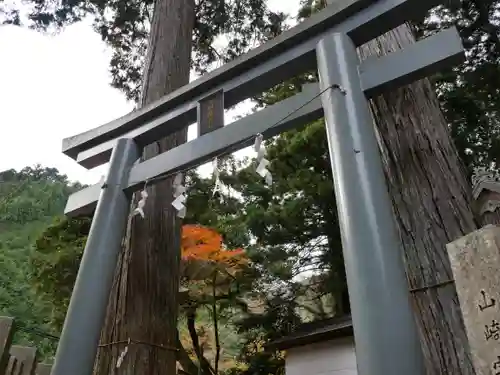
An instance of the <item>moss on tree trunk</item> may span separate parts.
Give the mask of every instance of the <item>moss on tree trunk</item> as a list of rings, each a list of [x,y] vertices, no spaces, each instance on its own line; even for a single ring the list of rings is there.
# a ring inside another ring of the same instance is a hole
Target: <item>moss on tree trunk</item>
[[[130,221],[116,273],[105,324],[102,333],[101,344],[125,340],[140,341],[144,344],[132,344],[120,369],[115,372],[116,361],[125,344],[113,345],[101,348],[96,364],[96,375],[118,374],[129,375],[142,374],[147,375],[176,374],[176,352],[172,349],[178,346],[177,334],[180,246],[180,222],[171,204],[173,199],[171,178],[149,187],[145,219],[135,215]],[[141,105],[145,106],[189,82],[193,27],[195,18],[193,0],[156,0],[151,29],[147,60],[145,66]],[[143,160],[148,159],[185,142],[187,138],[187,128],[144,149]]]
[[[428,80],[422,80],[411,85],[373,99],[370,104],[377,127],[384,166],[395,217],[403,245],[411,298],[418,321],[428,374],[437,375],[451,374],[456,375],[474,374],[466,336],[446,249],[446,244],[476,229],[477,225],[471,206],[472,200],[470,187],[433,89]],[[358,51],[362,57],[387,54],[415,41],[409,25],[403,25],[398,28],[361,47]]]

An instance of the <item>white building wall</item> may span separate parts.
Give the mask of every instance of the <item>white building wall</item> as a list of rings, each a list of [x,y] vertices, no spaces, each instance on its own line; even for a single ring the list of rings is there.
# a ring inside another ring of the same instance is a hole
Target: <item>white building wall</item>
[[[287,350],[286,361],[286,375],[357,375],[355,349],[353,337],[348,337],[295,348]]]

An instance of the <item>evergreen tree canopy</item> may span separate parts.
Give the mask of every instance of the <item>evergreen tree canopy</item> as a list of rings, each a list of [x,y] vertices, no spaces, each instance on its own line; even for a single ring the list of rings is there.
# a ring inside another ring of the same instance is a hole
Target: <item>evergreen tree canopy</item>
[[[457,27],[467,53],[467,58],[464,64],[450,72],[445,72],[436,77],[437,90],[443,110],[450,125],[452,136],[461,158],[465,164],[470,175],[475,166],[491,167],[495,165],[500,154],[500,128],[498,112],[500,105],[500,39],[500,2],[496,0],[462,0],[459,7],[451,9],[443,7],[437,8],[421,27],[420,32],[425,35],[453,25]]]
[[[41,358],[52,355],[57,341],[57,332],[50,324],[55,309],[52,301],[46,299],[33,288],[36,283],[36,270],[29,265],[34,254],[33,244],[49,224],[57,217],[61,215],[69,195],[83,186],[70,183],[65,175],[61,175],[55,168],[25,167],[19,172],[12,169],[0,173],[0,315],[15,317],[18,329],[15,339],[16,344],[35,345],[40,350]],[[59,248],[60,255],[66,253]],[[52,277],[60,277],[57,273]]]

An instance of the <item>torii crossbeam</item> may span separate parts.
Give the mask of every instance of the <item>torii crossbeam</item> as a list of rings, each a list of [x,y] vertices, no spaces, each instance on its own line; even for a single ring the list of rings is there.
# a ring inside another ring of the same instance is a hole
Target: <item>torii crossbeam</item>
[[[69,197],[65,212],[70,216],[95,213],[68,311],[52,375],[91,375],[130,203],[131,194],[153,178],[174,173],[199,164],[225,152],[229,153],[241,148],[242,142],[260,134],[269,137],[325,116],[333,173],[353,322],[359,375],[423,375],[420,345],[410,305],[400,242],[397,235],[367,98],[418,80],[462,61],[465,55],[457,30],[451,28],[386,56],[359,61],[354,48],[407,21],[424,16],[429,9],[441,3],[437,0],[339,0],[308,20],[275,39],[154,103],[110,123],[63,141],[63,152],[90,168],[111,161],[106,182],[83,189]],[[137,163],[143,147],[196,121],[203,123],[204,107],[208,100],[217,104],[220,111],[292,77],[314,68],[318,68],[320,83],[306,85],[299,94],[226,126],[208,130],[204,135],[146,161]]]

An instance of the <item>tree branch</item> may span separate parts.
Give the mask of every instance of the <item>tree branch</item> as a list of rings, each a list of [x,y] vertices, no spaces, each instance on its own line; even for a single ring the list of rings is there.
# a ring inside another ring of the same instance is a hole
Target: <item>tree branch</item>
[[[210,298],[205,298],[199,297],[201,298],[191,298],[189,302],[194,305],[198,307],[202,306],[203,305],[212,305],[212,299]],[[228,300],[232,299],[233,293],[229,293],[222,295],[218,296],[213,300],[217,301]]]
[[[187,375],[198,375],[199,372],[198,367],[191,359],[188,354],[186,350],[182,344],[180,340],[179,333],[177,335],[177,347],[179,351],[178,350],[177,356],[177,360],[183,368],[183,372]]]
[[[208,361],[204,356],[202,352],[200,344],[198,335],[196,331],[195,321],[196,319],[196,308],[189,308],[187,312],[187,327],[190,335],[194,350],[198,359],[199,363],[201,369],[204,374],[215,374],[214,370]]]
[[[215,374],[219,373],[218,372],[220,357],[220,353],[221,351],[219,334],[218,327],[217,313],[216,300],[216,282],[217,274],[215,271],[213,278],[213,284],[212,293],[213,297],[212,306],[212,310],[214,329],[215,340],[216,350],[215,361],[214,365],[215,369]]]

